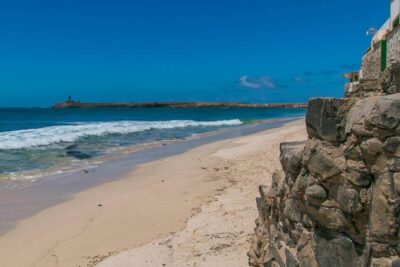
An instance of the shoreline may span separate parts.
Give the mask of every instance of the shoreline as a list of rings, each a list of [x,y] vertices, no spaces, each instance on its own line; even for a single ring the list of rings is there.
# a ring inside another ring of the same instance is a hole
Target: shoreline
[[[71,162],[67,165],[60,165],[54,166],[44,169],[30,170],[0,175],[0,183],[0,193],[7,189],[7,184],[14,188],[18,183],[23,184],[28,184],[36,181],[42,178],[51,177],[62,177],[71,173],[75,175],[79,172],[96,169],[99,166],[113,161],[123,160],[133,154],[140,152],[178,143],[194,142],[198,139],[212,138],[212,136],[217,136],[216,140],[223,140],[219,136],[226,138],[231,138],[227,132],[231,130],[238,132],[237,129],[244,129],[243,134],[251,134],[252,132],[245,129],[254,127],[259,128],[255,131],[261,131],[263,128],[276,127],[276,123],[282,123],[299,119],[303,117],[288,117],[286,118],[278,118],[274,119],[258,120],[248,123],[243,123],[240,125],[231,126],[231,128],[223,128],[201,133],[192,134],[191,136],[175,139],[164,139],[120,147],[114,147],[108,150],[105,154],[88,159]],[[212,142],[215,140],[211,140],[208,142]]]
[[[149,267],[158,266],[183,266],[216,267],[223,266],[240,267],[249,265],[247,254],[254,231],[254,221],[258,215],[258,210],[253,195],[258,193],[259,184],[270,186],[273,172],[279,168],[280,164],[279,158],[281,142],[297,141],[307,137],[304,122],[297,121],[278,128],[231,140],[230,146],[225,146],[212,155],[222,159],[220,169],[213,174],[226,179],[222,189],[218,190],[211,201],[203,202],[197,213],[189,218],[184,229],[138,247],[133,248],[105,258],[98,257],[97,267],[137,266]]]
[[[94,164],[90,167],[86,166],[72,171],[57,173],[53,173],[32,181],[21,181],[17,187],[13,181],[11,189],[6,181],[0,188],[0,235],[12,229],[18,221],[28,218],[47,208],[54,206],[69,200],[76,194],[102,184],[108,182],[120,179],[124,177],[137,167],[142,164],[180,154],[199,146],[219,141],[255,133],[264,130],[278,127],[282,125],[300,119],[298,118],[284,118],[282,119],[273,119],[261,123],[251,124],[245,124],[225,130],[220,130],[215,132],[205,133],[196,138],[192,138],[180,141],[163,146],[152,146],[130,153],[119,156],[114,159],[108,160]]]
[[[291,127],[301,128],[302,123],[298,120],[285,126],[232,139],[224,139],[197,145],[178,153],[140,164],[121,179],[105,181],[100,184],[75,194],[73,198],[43,210],[35,215],[20,221],[16,227],[0,236],[0,257],[5,266],[58,266],[77,266],[78,262],[82,266],[92,266],[101,259],[122,251],[134,248],[177,231],[184,229],[188,219],[193,216],[204,203],[210,202],[230,184],[229,177],[218,177],[216,169],[222,166],[226,157],[220,155],[220,151],[242,146],[238,140],[258,136],[267,135],[271,132],[278,132]],[[20,251],[24,252],[22,257],[17,255]]]

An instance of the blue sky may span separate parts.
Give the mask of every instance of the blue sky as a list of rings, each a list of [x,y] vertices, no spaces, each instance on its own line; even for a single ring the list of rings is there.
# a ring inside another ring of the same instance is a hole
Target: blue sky
[[[343,96],[343,81],[341,74],[350,70],[358,69],[362,56],[371,41],[365,33],[370,26],[379,27],[389,15],[389,1],[367,0],[344,1],[286,0],[246,0],[118,0],[20,1],[0,1],[0,106],[49,106],[54,102],[64,100],[68,94],[81,101],[232,101],[255,102],[305,102],[308,98],[318,96]]]

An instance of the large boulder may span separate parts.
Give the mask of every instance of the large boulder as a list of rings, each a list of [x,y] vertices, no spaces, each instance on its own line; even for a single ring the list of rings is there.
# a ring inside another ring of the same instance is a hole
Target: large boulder
[[[307,132],[310,138],[316,138],[321,140],[328,141],[334,143],[338,143],[344,140],[345,136],[344,131],[344,119],[346,115],[347,111],[345,107],[346,101],[345,99],[327,98],[316,98],[309,100],[308,107],[306,115],[306,122]]]
[[[400,93],[399,93],[388,96],[383,96],[378,99],[375,105],[373,110],[368,114],[366,119],[369,124],[373,127],[380,129],[395,131],[400,122]]]

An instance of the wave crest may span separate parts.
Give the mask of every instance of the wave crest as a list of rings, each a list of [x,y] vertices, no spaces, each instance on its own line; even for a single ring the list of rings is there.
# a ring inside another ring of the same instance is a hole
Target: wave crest
[[[176,120],[166,121],[124,121],[108,122],[86,123],[76,123],[72,125],[53,126],[36,129],[21,130],[4,132],[0,132],[0,149],[17,149],[26,148],[49,145],[61,142],[73,142],[80,138],[88,136],[100,136],[110,134],[125,134],[144,131],[154,129],[167,129],[202,126],[230,126],[243,124],[240,120],[237,119],[233,120],[209,121]]]

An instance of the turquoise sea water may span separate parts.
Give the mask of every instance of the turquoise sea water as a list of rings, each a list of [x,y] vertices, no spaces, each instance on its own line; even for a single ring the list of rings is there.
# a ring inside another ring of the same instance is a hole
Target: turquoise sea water
[[[213,131],[239,127],[244,124],[273,119],[299,117],[304,116],[305,109],[232,108],[148,108],[114,109],[0,109],[0,179],[28,179],[35,178],[46,172],[59,171],[66,171],[87,165],[92,165],[109,157],[113,157],[123,152],[128,152],[147,144],[157,144],[161,145],[172,141],[176,141]]]

